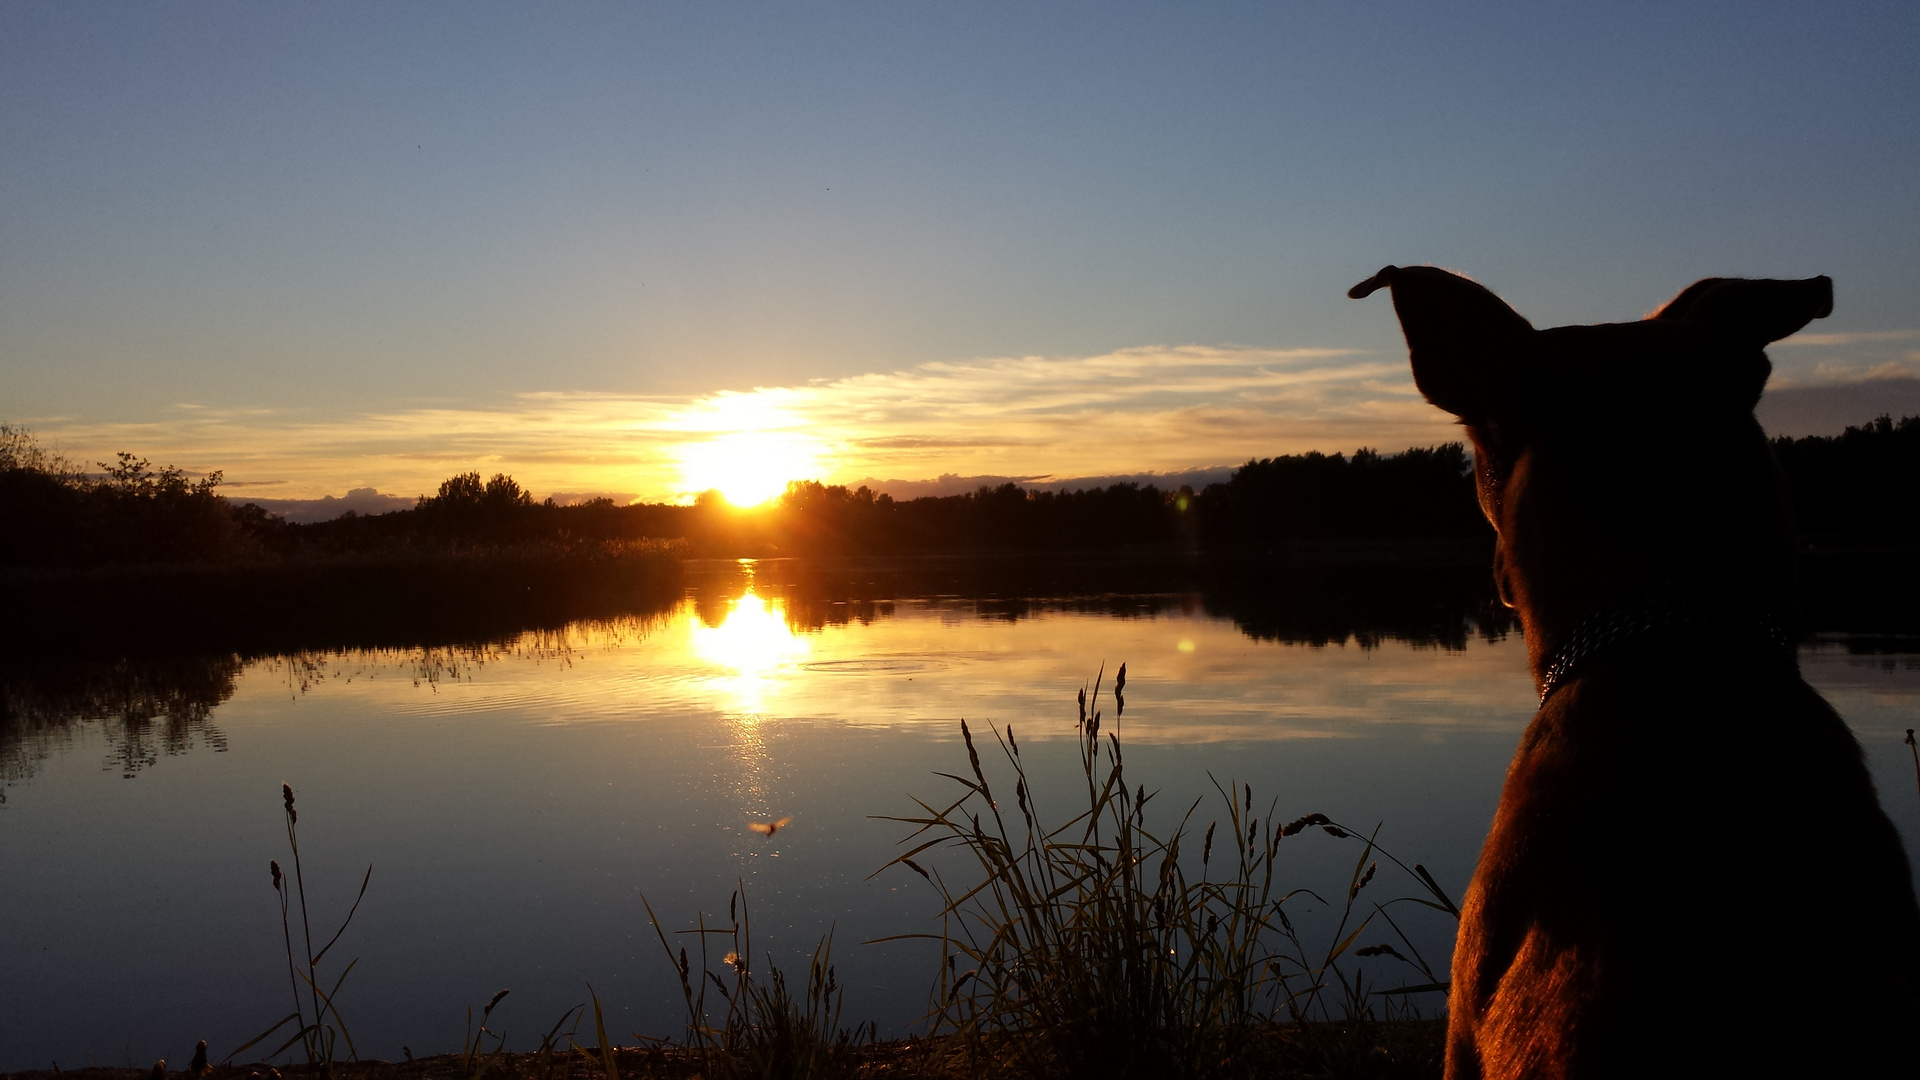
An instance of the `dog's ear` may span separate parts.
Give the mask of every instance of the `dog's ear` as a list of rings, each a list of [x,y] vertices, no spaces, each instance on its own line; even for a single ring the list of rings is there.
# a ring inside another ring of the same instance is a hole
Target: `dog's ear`
[[[1652,322],[1691,326],[1722,347],[1712,352],[1718,360],[1695,374],[1702,382],[1701,388],[1715,398],[1726,398],[1749,410],[1758,401],[1772,368],[1763,350],[1767,344],[1793,334],[1815,319],[1827,317],[1832,311],[1832,282],[1826,275],[1800,280],[1707,278],[1688,287],[1651,317]]]
[[[1498,297],[1471,280],[1434,267],[1388,267],[1348,291],[1351,298],[1360,299],[1383,287],[1388,287],[1407,342],[1416,385],[1431,403],[1471,423],[1484,422],[1496,414],[1513,393],[1521,355],[1532,335],[1532,325]]]
[[[1655,320],[1692,322],[1738,346],[1761,347],[1797,332],[1814,319],[1827,317],[1832,312],[1832,281],[1825,275],[1801,280],[1706,278],[1688,287],[1651,317]]]

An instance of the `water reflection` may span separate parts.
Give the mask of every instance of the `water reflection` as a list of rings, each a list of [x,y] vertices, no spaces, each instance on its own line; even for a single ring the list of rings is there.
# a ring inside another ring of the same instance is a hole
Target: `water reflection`
[[[1484,558],[1454,562],[1408,561],[1305,566],[1269,563],[1107,556],[1075,560],[1016,558],[996,560],[765,560],[755,563],[711,563],[692,569],[689,585],[703,618],[710,622],[748,585],[762,595],[780,597],[791,629],[808,632],[890,618],[899,603],[918,600],[963,604],[980,617],[1009,623],[1065,611],[1131,619],[1200,614],[1229,621],[1253,640],[1321,646],[1355,643],[1368,648],[1390,640],[1460,651],[1473,639],[1495,641],[1518,629],[1512,614],[1497,601]]]
[[[430,641],[409,647],[321,648],[283,652],[77,658],[42,653],[0,657],[0,775],[9,784],[31,779],[55,756],[79,751],[90,728],[105,746],[105,766],[129,778],[197,748],[227,750],[230,734],[211,719],[242,677],[274,681],[293,699],[319,690],[366,695],[414,715],[445,715],[555,701],[551,722],[632,720],[664,708],[694,708],[727,718],[742,809],[764,814],[766,741],[759,727],[770,718],[823,718],[869,728],[951,720],[958,716],[1014,716],[1054,700],[1062,667],[1132,659],[1137,677],[1165,683],[1157,716],[1144,712],[1134,737],[1172,741],[1335,736],[1377,721],[1473,728],[1507,723],[1506,699],[1526,692],[1525,666],[1504,651],[1471,648],[1508,642],[1515,629],[1479,566],[1398,564],[1312,568],[1133,561],[1116,557],[1103,562],[742,560],[692,566],[683,599],[673,609],[539,627],[481,640]],[[1864,638],[1818,646],[1886,669],[1912,670],[1912,640]],[[1312,664],[1284,663],[1263,644],[1334,651]],[[554,672],[573,672],[564,690],[552,680]]]
[[[810,653],[809,642],[790,628],[783,601],[770,602],[755,592],[749,576],[743,593],[729,601],[720,613],[711,606],[687,619],[687,645],[692,656],[721,672],[704,677],[714,704],[727,716],[735,812],[740,820],[770,816],[768,774],[770,757],[765,733],[761,729],[763,711],[776,692],[778,672],[798,663]]]
[[[785,604],[777,600],[770,604],[749,586],[743,594],[733,600],[716,624],[699,615],[688,627],[690,648],[696,657],[727,672],[712,679],[712,684],[728,698],[733,711],[751,715],[760,712],[774,675],[784,666],[794,664],[809,654],[809,641],[793,632],[785,615]]]
[[[33,777],[54,754],[72,751],[79,743],[79,729],[98,724],[108,749],[102,767],[130,779],[167,757],[178,756],[201,746],[220,753],[228,749],[228,735],[210,719],[215,708],[232,696],[243,665],[237,656],[187,658],[72,660],[0,668],[0,776],[8,784]]]

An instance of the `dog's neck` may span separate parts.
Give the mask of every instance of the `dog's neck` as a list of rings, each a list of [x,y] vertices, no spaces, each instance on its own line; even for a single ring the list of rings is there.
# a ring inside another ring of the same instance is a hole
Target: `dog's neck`
[[[1589,662],[1615,653],[1665,646],[1670,654],[1682,653],[1673,643],[1731,642],[1797,668],[1797,658],[1792,638],[1778,615],[1723,601],[1704,604],[1668,593],[1643,596],[1634,601],[1601,606],[1553,643],[1543,642],[1542,656],[1537,657],[1534,671],[1541,701],[1545,702],[1554,692],[1580,674]],[[1691,657],[1677,656],[1684,662]]]
[[[1642,639],[1658,628],[1691,627],[1715,637],[1767,638],[1749,628],[1793,628],[1796,605],[1795,541],[1783,483],[1760,428],[1748,420],[1741,425],[1671,437],[1662,454],[1649,465],[1628,471],[1577,439],[1530,448],[1513,462],[1493,499],[1482,498],[1499,534],[1495,570],[1503,596],[1522,620],[1535,679],[1545,687],[1550,673],[1583,633],[1587,652],[1629,636]],[[1628,441],[1652,444],[1649,432],[1631,432]]]
[[[1596,656],[1629,648],[1644,652],[1648,646],[1665,643],[1747,642],[1770,653],[1785,651],[1789,655],[1794,620],[1790,592],[1745,574],[1662,573],[1641,563],[1622,574],[1620,566],[1596,566],[1563,582],[1526,573],[1503,553],[1499,568],[1506,579],[1503,589],[1521,621],[1532,671],[1543,699]],[[1678,662],[1686,662],[1687,646],[1675,644],[1668,649]],[[1747,560],[1730,553],[1728,563],[1737,566]]]

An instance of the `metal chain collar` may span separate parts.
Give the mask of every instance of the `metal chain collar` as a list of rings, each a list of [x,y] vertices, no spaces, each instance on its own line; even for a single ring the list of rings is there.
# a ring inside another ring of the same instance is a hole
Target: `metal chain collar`
[[[1664,602],[1633,605],[1609,605],[1583,620],[1569,637],[1552,653],[1542,680],[1540,698],[1542,702],[1574,674],[1580,665],[1598,654],[1670,631],[1689,628],[1741,631],[1757,635],[1797,665],[1795,645],[1778,620],[1770,616],[1709,612]]]

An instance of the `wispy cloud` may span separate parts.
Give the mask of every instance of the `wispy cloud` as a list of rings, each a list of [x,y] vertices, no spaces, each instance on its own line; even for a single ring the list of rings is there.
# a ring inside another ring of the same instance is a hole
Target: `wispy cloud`
[[[1920,330],[1899,330],[1823,333],[1803,333],[1770,345],[1774,362],[1774,375],[1769,384],[1771,389],[1805,389],[1813,387],[1838,386],[1889,379],[1909,379],[1920,377],[1920,351],[1910,343],[1920,338]]]
[[[1458,438],[1449,418],[1420,400],[1402,360],[1339,350],[1184,346],[1138,348],[1079,358],[1021,357],[942,363],[800,384],[679,398],[556,391],[523,394],[493,403],[428,403],[325,418],[288,410],[175,408],[147,423],[90,424],[81,420],[28,420],[68,455],[87,461],[125,448],[193,470],[220,468],[261,495],[309,496],[369,486],[404,495],[431,490],[443,477],[465,470],[510,472],[534,490],[635,490],[648,499],[685,497],[692,482],[682,473],[689,446],[741,432],[808,441],[818,477],[832,482],[879,475],[913,480],[948,473],[1052,477],[1183,470],[1308,449],[1349,450],[1365,444],[1392,450]]]
[[[1920,330],[1889,330],[1883,331],[1820,333],[1801,333],[1781,340],[1773,344],[1770,348],[1821,347],[1847,346],[1872,343],[1906,341],[1920,338]]]

